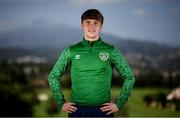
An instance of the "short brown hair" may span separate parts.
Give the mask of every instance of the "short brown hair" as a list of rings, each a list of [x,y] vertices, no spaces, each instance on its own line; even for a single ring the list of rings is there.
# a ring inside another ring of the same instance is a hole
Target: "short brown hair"
[[[96,9],[89,9],[87,10],[82,14],[81,18],[81,22],[83,22],[83,20],[90,19],[92,19],[97,20],[101,22],[102,25],[104,21],[104,18],[100,11]]]

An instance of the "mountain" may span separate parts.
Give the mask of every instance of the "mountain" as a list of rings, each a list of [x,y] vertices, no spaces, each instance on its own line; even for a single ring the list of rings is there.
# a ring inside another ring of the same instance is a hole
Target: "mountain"
[[[31,49],[36,48],[42,48],[47,47],[60,48],[62,49],[67,46],[78,42],[81,40],[82,40],[82,30],[74,27],[62,24],[60,25],[50,25],[50,26],[43,24],[39,24],[34,25],[21,27],[18,29],[0,33],[0,48],[11,47],[15,47]],[[133,48],[133,50],[135,45],[136,47],[136,49],[142,47],[146,47],[145,50],[149,50],[150,47],[155,46],[160,46],[160,44],[153,42],[149,42],[141,41],[134,39],[124,39],[117,37],[113,36],[113,35],[101,33],[103,34],[101,35],[104,40],[104,41],[114,44],[112,45],[117,45],[118,43],[118,47],[120,46],[124,48],[129,49]],[[147,45],[151,45],[147,47]],[[162,48],[164,48],[163,45]]]
[[[26,55],[34,55],[48,58],[52,62],[60,53],[64,48],[72,44],[74,44],[82,40],[82,33],[81,29],[77,29],[66,25],[57,25],[51,26],[39,25],[34,26],[30,26],[22,27],[17,30],[7,31],[9,32],[0,33],[0,60],[5,59],[14,58]],[[175,69],[179,68],[180,70],[180,65],[179,61],[180,57],[180,48],[164,45],[154,42],[141,41],[136,39],[124,39],[108,34],[101,33],[101,36],[105,42],[111,43],[113,45],[119,48],[122,53],[126,56],[130,64],[135,67],[142,68],[168,68],[172,67]]]
[[[78,41],[81,34],[80,35],[80,31],[72,27],[69,27],[64,25],[54,26],[37,25],[35,26],[30,26],[22,27],[18,29],[3,33],[0,34],[0,48],[5,47],[18,47],[31,49],[33,48],[50,47],[60,47],[71,43],[72,42],[76,42]]]

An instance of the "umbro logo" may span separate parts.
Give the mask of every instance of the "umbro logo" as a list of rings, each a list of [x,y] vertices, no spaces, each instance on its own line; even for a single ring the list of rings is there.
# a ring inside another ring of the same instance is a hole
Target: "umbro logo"
[[[80,54],[76,54],[78,55],[75,55],[75,59],[80,59],[81,55]]]

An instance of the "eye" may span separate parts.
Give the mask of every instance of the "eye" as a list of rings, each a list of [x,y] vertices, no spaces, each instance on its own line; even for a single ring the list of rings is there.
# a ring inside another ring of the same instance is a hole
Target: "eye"
[[[85,24],[88,25],[90,24],[90,21],[86,21]]]
[[[95,21],[94,24],[97,25],[99,23]]]
[[[101,24],[100,23],[99,21],[95,21],[94,24],[95,25],[97,26]]]

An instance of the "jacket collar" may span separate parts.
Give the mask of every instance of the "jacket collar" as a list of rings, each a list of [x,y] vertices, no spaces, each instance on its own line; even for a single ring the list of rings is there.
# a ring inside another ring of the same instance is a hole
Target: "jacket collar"
[[[86,40],[83,36],[82,44],[85,46],[95,46],[99,45],[102,41],[102,40],[99,36],[99,39],[95,41],[92,41],[90,44],[90,41]]]

